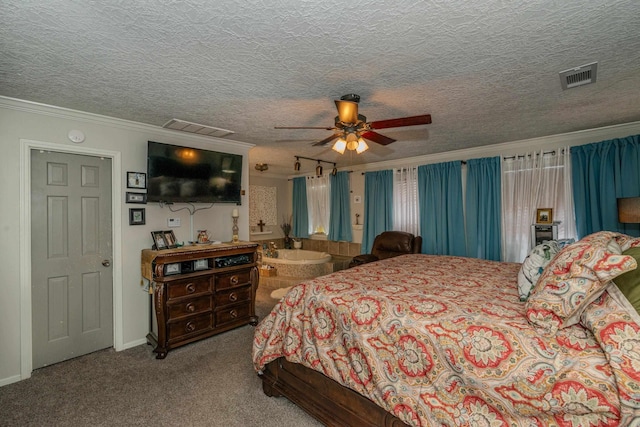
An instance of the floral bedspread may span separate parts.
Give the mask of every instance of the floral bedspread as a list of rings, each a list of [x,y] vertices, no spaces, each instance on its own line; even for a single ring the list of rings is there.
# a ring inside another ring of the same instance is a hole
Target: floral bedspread
[[[640,327],[629,317],[616,312],[619,308],[605,293],[584,315],[581,323],[561,330],[553,337],[540,336],[525,318],[524,303],[519,301],[516,279],[520,265],[468,258],[419,254],[401,256],[346,270],[305,282],[291,289],[255,330],[253,360],[256,371],[279,357],[310,367],[367,397],[408,424],[415,426],[602,426],[635,425],[634,417],[640,416]]]

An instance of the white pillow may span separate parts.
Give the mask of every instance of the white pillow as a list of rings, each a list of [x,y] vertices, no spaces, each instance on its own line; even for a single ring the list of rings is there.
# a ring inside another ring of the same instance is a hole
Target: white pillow
[[[520,270],[518,274],[518,290],[521,301],[526,301],[532,289],[535,285],[547,264],[550,262],[561,249],[557,241],[551,240],[538,245],[532,249],[523,262]]]

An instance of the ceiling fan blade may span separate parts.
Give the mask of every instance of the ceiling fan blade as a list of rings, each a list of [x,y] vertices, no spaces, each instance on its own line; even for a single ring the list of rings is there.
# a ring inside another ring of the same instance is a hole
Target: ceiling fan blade
[[[337,106],[339,120],[344,123],[358,123],[358,103],[351,101],[339,100],[335,100],[336,108]]]
[[[423,115],[415,116],[393,119],[376,121],[369,123],[370,129],[380,129],[409,126],[429,124],[432,123],[431,115],[427,114],[428,115]]]
[[[391,143],[396,141],[396,140],[385,136],[373,131],[366,131],[361,134],[362,137],[382,145],[387,145]]]
[[[325,145],[340,136],[340,134],[335,134],[318,142],[311,144],[314,146],[320,146]]]
[[[291,127],[279,126],[275,126],[274,129],[316,129],[329,130],[333,130],[336,128],[332,127]]]

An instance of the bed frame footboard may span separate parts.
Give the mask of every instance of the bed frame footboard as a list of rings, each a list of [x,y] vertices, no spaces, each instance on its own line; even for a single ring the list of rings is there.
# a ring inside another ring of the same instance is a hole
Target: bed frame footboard
[[[387,427],[408,427],[401,420],[386,411],[365,397],[348,388],[341,385],[318,372],[298,364],[290,363],[283,358],[279,358],[265,366],[261,378],[263,382],[263,390],[266,395],[275,397],[284,396],[315,418],[328,426],[347,426],[360,427],[364,426]]]

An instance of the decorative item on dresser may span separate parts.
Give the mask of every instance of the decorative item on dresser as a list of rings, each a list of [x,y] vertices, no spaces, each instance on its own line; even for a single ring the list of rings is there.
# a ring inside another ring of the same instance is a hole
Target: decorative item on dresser
[[[239,242],[204,245],[194,245],[172,249],[158,250],[144,249],[141,254],[142,266],[142,276],[151,282],[151,306],[150,331],[147,337],[148,343],[155,346],[154,351],[158,360],[165,358],[169,350],[246,324],[257,325],[259,319],[255,314],[255,298],[258,281],[257,258],[257,243]]]

